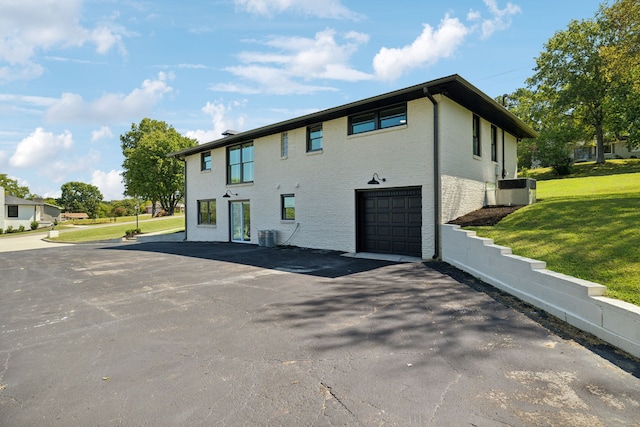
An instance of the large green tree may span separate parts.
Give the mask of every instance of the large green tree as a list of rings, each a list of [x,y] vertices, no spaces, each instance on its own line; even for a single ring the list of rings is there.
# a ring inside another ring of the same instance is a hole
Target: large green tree
[[[19,198],[26,199],[30,195],[30,191],[28,187],[19,185],[18,181],[14,179],[9,178],[7,174],[0,174],[0,187],[4,188],[5,193]]]
[[[607,32],[598,20],[571,21],[566,30],[557,32],[545,45],[545,49],[536,60],[535,73],[527,82],[529,88],[548,104],[548,119],[557,122],[555,128],[587,142],[595,137],[597,149],[597,163],[604,163],[604,145],[605,137],[610,138],[614,133],[620,118],[620,112],[617,103],[628,88],[623,82],[611,80],[606,70],[601,50],[610,43]]]
[[[120,137],[124,157],[123,168],[123,175],[126,195],[147,200],[158,201],[167,214],[172,215],[177,204],[183,199],[184,183],[184,165],[180,160],[167,157],[167,154],[197,145],[196,140],[182,136],[175,129],[164,122],[145,118],[138,125],[132,124],[130,131]]]
[[[78,181],[63,184],[61,188],[62,192],[60,198],[56,200],[57,204],[68,211],[77,213],[84,212],[88,214],[90,218],[96,218],[98,213],[98,209],[103,199],[103,195],[96,186]]]
[[[617,126],[613,129],[616,134],[625,138],[629,147],[640,147],[640,2],[636,0],[619,0],[610,5],[602,6],[597,17],[599,23],[607,35],[608,43],[602,47],[601,52],[604,62],[605,70],[609,79],[620,87],[616,104],[618,115]]]

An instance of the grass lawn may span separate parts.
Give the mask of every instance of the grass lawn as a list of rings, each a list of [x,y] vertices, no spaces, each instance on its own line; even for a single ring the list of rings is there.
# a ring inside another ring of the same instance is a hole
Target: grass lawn
[[[494,227],[466,227],[476,231],[479,236],[492,238],[496,244],[511,247],[515,254],[547,262],[548,269],[606,285],[608,289],[607,296],[640,305],[640,172],[614,175],[563,179],[538,182],[537,194],[539,202],[521,209],[508,216]]]
[[[126,231],[136,228],[135,217],[133,217],[133,222],[122,223],[122,224],[117,223],[112,225],[106,224],[91,226],[80,228],[75,228],[63,225],[56,228],[61,231],[59,237],[51,240],[62,242],[83,242],[113,239],[124,237]],[[147,233],[169,231],[184,230],[184,215],[178,215],[171,217],[166,217],[143,220],[139,219],[139,227],[142,233]]]
[[[640,159],[614,159],[606,161],[604,165],[599,165],[594,162],[585,162],[572,165],[572,172],[569,176],[560,177],[555,174],[551,168],[543,168],[531,169],[526,172],[526,176],[535,179],[539,181],[544,180],[550,180],[583,177],[589,177],[619,174],[640,173]]]

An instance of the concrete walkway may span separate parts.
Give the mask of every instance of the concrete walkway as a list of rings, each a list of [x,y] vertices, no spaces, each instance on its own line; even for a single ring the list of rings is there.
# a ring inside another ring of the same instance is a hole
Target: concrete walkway
[[[30,233],[24,234],[16,233],[16,235],[0,237],[0,252],[9,252],[58,247],[69,246],[69,243],[57,243],[44,240],[47,236],[47,232]]]

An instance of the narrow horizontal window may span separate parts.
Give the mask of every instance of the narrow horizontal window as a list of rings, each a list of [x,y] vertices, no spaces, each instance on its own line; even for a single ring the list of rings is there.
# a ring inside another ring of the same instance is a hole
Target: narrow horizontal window
[[[350,135],[368,132],[407,124],[407,108],[406,104],[402,104],[357,114],[349,117],[349,127],[348,132]]]

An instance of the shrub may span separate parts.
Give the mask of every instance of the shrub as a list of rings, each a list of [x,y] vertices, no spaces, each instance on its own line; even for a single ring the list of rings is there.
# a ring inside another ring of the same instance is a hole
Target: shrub
[[[0,230],[0,235],[3,234],[4,231],[1,227]]]
[[[18,232],[23,232],[25,231],[25,227],[22,225],[20,225],[18,229]]]
[[[6,233],[9,234],[14,232],[13,226],[8,226],[6,230]]]
[[[570,157],[562,157],[564,158],[559,158],[554,161],[551,167],[558,176],[565,176],[571,174],[572,167],[573,161]]]
[[[39,227],[39,223],[36,221],[32,221],[30,225],[32,231],[33,230],[37,230]]]

